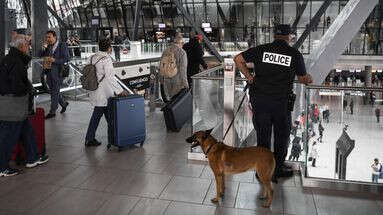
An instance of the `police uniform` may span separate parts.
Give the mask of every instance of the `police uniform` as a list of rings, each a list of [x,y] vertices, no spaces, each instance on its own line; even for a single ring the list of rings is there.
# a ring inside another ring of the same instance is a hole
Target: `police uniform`
[[[291,123],[291,113],[288,109],[288,98],[292,91],[295,75],[302,76],[306,75],[306,71],[302,54],[296,49],[290,46],[286,41],[277,39],[273,42],[268,44],[258,46],[241,53],[245,61],[249,63],[254,63],[254,83],[250,88],[250,99],[253,109],[253,123],[257,133],[257,140],[258,146],[262,146],[267,148],[271,148],[271,139],[272,129],[274,129],[274,153],[276,160],[276,171],[282,171],[282,166],[286,156],[287,152],[289,134]],[[290,27],[287,25],[278,25],[274,34],[285,35],[290,35]]]

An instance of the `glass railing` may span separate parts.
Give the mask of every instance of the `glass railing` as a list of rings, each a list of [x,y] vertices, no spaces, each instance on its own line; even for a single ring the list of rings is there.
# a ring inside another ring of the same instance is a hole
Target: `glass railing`
[[[37,89],[39,93],[48,93],[49,91],[49,86],[47,83],[47,75],[43,68],[43,59],[41,58],[36,58],[31,61],[31,65],[29,70],[28,71],[29,78],[32,82],[33,86]],[[80,67],[77,65],[75,61],[70,61],[68,64],[69,70],[69,74],[67,78],[66,76],[63,80],[60,91],[63,92],[73,91],[76,94],[72,95],[76,98],[79,96],[79,92],[73,90],[81,89],[82,87],[80,82],[80,78],[82,75],[80,71]]]
[[[223,135],[223,123],[223,95],[224,97],[223,88],[223,66],[217,66],[219,67],[212,68],[193,76],[193,109],[192,128],[192,132],[214,128],[213,135],[220,139],[221,139]]]
[[[218,66],[204,71],[192,77],[193,81],[193,109],[192,132],[214,128],[213,134],[218,140],[222,140],[224,133],[223,125],[224,119],[224,75],[223,66]],[[234,104],[232,110],[233,114],[238,111],[233,124],[234,132],[233,146],[238,147],[242,147],[253,146],[257,144],[256,137],[256,131],[254,130],[252,108],[250,102],[249,91],[243,92],[247,83],[237,70],[236,74],[234,90]],[[295,118],[303,112],[305,111],[305,102],[304,97],[296,102],[295,109],[291,116]],[[303,85],[295,84],[293,89],[295,93],[304,93]],[[301,136],[305,128],[303,128],[296,134]],[[304,161],[304,156],[300,156],[299,161]],[[288,158],[292,147],[290,143]],[[238,110],[240,104],[243,98],[244,99],[242,104]],[[302,144],[301,139],[299,144]],[[293,137],[291,136],[291,142]]]
[[[152,111],[156,107],[164,105],[160,96],[158,70],[159,72],[159,63],[157,59],[150,59],[144,61],[136,62],[132,62],[128,64],[114,64],[114,68],[119,79],[128,87],[135,90],[137,93],[145,95],[146,100],[148,100]],[[68,77],[64,78],[61,88],[61,92],[65,92],[65,95],[74,99],[87,95],[87,91],[81,90],[82,87],[80,82],[80,78],[82,75],[81,71],[85,65],[89,64],[89,58],[72,58],[68,63],[69,69],[69,73]],[[34,86],[40,93],[49,93],[49,87],[47,83],[47,78],[43,68],[43,58],[36,58],[32,60],[31,65],[28,70],[28,75]],[[138,71],[141,67],[143,71]]]
[[[214,128],[212,135],[221,142],[224,134],[223,121],[224,123],[224,73],[223,66],[218,66],[204,71],[192,77],[193,81],[193,107],[192,132]],[[245,97],[244,101],[236,117],[232,128],[234,129],[234,140],[233,145],[237,147],[242,147],[254,145],[256,144],[255,131],[254,133],[252,122],[252,116],[251,107],[249,101],[248,92],[244,92],[246,82],[237,74],[234,90],[234,104],[233,113],[237,110],[244,95]],[[200,149],[196,149],[192,152],[200,152]]]
[[[314,178],[338,180],[349,182],[372,182],[373,174],[377,175],[376,169],[372,168],[375,158],[379,159],[379,163],[382,163],[383,156],[381,142],[383,138],[383,125],[380,121],[380,115],[382,107],[383,88],[338,87],[308,86],[305,91],[306,102],[304,115],[299,122],[297,136],[301,133],[308,138],[303,140],[304,157],[298,159],[305,162],[305,176],[309,178]],[[378,179],[376,182],[382,183],[383,179]]]

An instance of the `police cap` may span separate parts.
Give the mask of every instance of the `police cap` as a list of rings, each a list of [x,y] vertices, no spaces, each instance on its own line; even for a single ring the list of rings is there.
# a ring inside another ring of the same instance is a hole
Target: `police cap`
[[[280,35],[284,36],[292,34],[292,31],[290,25],[286,24],[278,24],[280,25],[276,25],[274,29],[274,34],[276,35]]]

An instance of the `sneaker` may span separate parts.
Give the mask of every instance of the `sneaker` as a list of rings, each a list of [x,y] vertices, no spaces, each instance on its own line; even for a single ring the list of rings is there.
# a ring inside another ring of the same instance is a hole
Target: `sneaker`
[[[86,147],[97,146],[101,145],[101,142],[97,141],[99,140],[93,139],[95,140],[87,141],[86,140],[85,145]]]
[[[29,163],[26,164],[26,168],[32,168],[45,163],[49,161],[49,156],[45,155],[43,156],[42,156],[37,160],[35,162]]]
[[[16,169],[11,168],[7,168],[7,169],[1,172],[0,173],[0,177],[8,177],[18,175],[20,171]]]

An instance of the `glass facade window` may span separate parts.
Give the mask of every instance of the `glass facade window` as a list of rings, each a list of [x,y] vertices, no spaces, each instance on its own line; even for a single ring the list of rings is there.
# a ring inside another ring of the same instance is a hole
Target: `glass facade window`
[[[311,19],[322,5],[323,0],[308,0],[305,8],[302,0],[221,0],[217,1],[213,0],[180,0],[186,10],[199,27],[204,23],[210,23],[212,32],[206,33],[210,40],[217,43],[230,42],[245,42],[252,46],[267,43],[273,40],[273,27],[280,23],[291,24],[297,22],[296,30],[297,38],[304,32]],[[48,0],[48,4],[64,22],[69,23],[75,31],[80,31],[85,27],[91,27],[91,21],[93,17],[100,17],[100,27],[107,28],[112,28],[121,33],[125,33],[128,37],[132,35],[136,0]],[[191,31],[192,27],[183,16],[171,0],[143,0],[143,8],[140,15],[139,37],[148,41],[154,40],[155,32],[160,31],[171,32],[178,31],[183,32],[185,36]],[[382,20],[383,4],[378,4],[359,32],[345,49],[344,54],[353,55],[383,55],[381,44],[383,39]],[[346,4],[348,0],[334,0],[325,12],[300,49],[303,53],[308,54],[317,46],[320,39],[326,32],[331,24]],[[28,0],[8,0],[8,7],[16,12],[17,28],[28,28],[30,22]],[[49,26],[53,28],[59,27],[59,22],[50,14]],[[158,29],[158,23],[166,23],[166,29]]]

